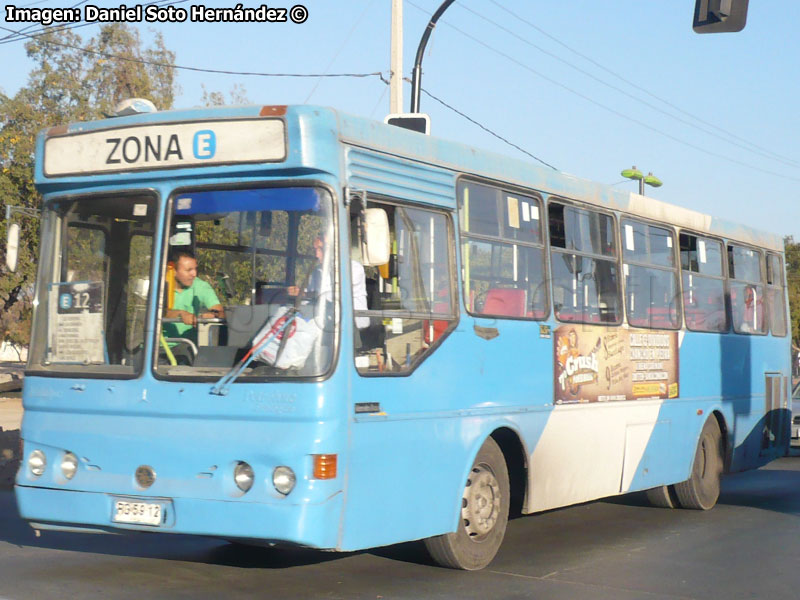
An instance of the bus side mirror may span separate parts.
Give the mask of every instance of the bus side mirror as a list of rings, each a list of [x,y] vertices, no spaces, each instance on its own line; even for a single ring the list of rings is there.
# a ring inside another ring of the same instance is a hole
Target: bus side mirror
[[[368,208],[363,211],[362,218],[362,262],[364,266],[374,266],[383,265],[389,262],[390,254],[390,236],[388,218],[386,211],[380,208]]]
[[[8,228],[8,233],[6,249],[6,265],[9,272],[15,272],[17,268],[19,241],[19,225],[16,223],[11,223]]]

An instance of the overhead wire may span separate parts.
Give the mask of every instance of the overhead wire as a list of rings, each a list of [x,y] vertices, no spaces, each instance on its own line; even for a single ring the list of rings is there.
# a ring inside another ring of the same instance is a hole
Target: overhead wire
[[[800,162],[784,157],[745,140],[742,142],[736,141],[737,137],[727,133],[724,137],[717,132],[717,126],[708,123],[683,111],[666,101],[648,92],[649,96],[653,97],[697,121],[709,127],[699,125],[685,118],[678,116],[611,83],[574,64],[519,35],[510,29],[486,16],[479,13],[465,5],[459,5],[463,9],[491,24],[542,53],[562,63],[597,82],[623,95],[679,122],[747,151],[769,159],[776,160],[788,166],[800,167]],[[638,86],[619,76],[615,75],[628,84],[638,89]],[[536,31],[542,31],[537,26]],[[599,64],[595,61],[590,61],[594,64]],[[609,69],[603,69],[613,74]],[[552,35],[548,38],[554,39]]]
[[[585,60],[630,86],[679,112],[732,138],[772,155],[776,158],[782,158],[781,156],[763,147],[722,128],[716,124],[705,120],[658,96],[638,83],[633,82],[588,56],[571,47],[559,39],[518,14],[512,11],[495,0],[489,0],[496,6],[507,13],[515,19],[527,25],[574,54]]]
[[[45,2],[50,1],[48,0],[35,0],[35,1],[26,4],[21,5],[17,8],[24,8]]]
[[[21,38],[14,37],[16,34],[9,34],[1,38],[0,37],[0,42],[9,41],[15,41]],[[16,35],[18,35],[35,27],[35,24],[31,23],[18,31]],[[70,10],[77,8],[83,4],[84,4],[89,0],[81,0],[69,8]],[[13,38],[14,39],[9,40],[9,38]]]
[[[36,38],[52,33],[57,33],[88,26],[105,24],[99,21],[94,22],[86,22],[72,23],[53,26],[44,26],[32,32],[27,32],[27,37],[25,34],[26,27],[21,30],[15,30],[15,34],[10,34],[0,38],[0,45],[21,41],[31,37]],[[189,0],[156,0],[143,4],[143,6],[159,5],[166,6],[172,6],[186,2]],[[89,0],[83,0],[84,3]]]
[[[231,75],[246,76],[276,77],[297,78],[328,77],[344,78],[346,77],[357,78],[378,77],[383,79],[383,73],[379,71],[367,73],[332,73],[314,74],[292,73],[273,73],[246,71],[237,71],[205,68],[173,64],[117,55],[86,48],[72,44],[43,39],[42,42],[51,45],[55,45],[72,49],[85,53],[94,55],[113,60],[118,60],[153,66],[163,67],[196,72]],[[1,25],[0,29],[7,31],[14,31]],[[26,37],[34,37],[24,33]]]
[[[327,73],[333,65],[341,52],[347,44],[352,36],[355,30],[362,20],[369,8],[374,4],[374,0],[369,0],[361,14],[353,23],[351,28],[346,36],[322,73]],[[320,78],[315,83],[305,100],[304,103],[307,104],[317,89],[322,79]]]
[[[672,140],[680,144],[711,156],[754,170],[784,179],[800,182],[800,177],[794,177],[786,174],[755,166],[751,164],[711,150],[680,138],[604,104],[538,71],[504,52],[469,34],[457,27],[445,21],[440,22],[476,43],[506,59],[550,83],[565,90],[574,95],[625,120]],[[410,0],[406,0],[406,3],[424,12],[423,9]]]
[[[388,85],[383,88],[381,95],[378,100],[375,104],[369,116],[373,118],[375,113],[380,105],[383,101],[389,89]]]
[[[425,94],[434,100],[482,129],[507,144],[515,148],[519,151],[546,166],[554,170],[558,170],[556,167],[536,156],[514,143],[503,137],[474,119],[434,95],[424,88],[420,88]]]
[[[558,168],[538,157],[522,147],[499,134],[480,122],[436,96],[424,88],[420,87],[420,91],[424,93],[432,99],[440,104],[496,138],[527,156],[554,170],[558,171]],[[409,0],[407,2],[422,12],[427,12]],[[404,79],[408,82],[410,80]]]
[[[10,35],[0,39],[0,45],[8,44],[28,39],[36,39],[46,35],[49,33],[58,33],[88,26],[100,24],[101,23],[84,22],[79,23],[53,27],[46,31],[41,29],[34,32],[26,37],[22,30],[15,32],[14,36]]]

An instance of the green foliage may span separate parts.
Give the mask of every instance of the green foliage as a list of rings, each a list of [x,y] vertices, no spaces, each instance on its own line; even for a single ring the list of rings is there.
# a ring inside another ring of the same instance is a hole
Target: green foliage
[[[286,211],[266,212],[233,212],[216,219],[204,219],[195,221],[195,233],[197,245],[198,274],[215,288],[223,304],[248,304],[251,300],[251,292],[256,286],[279,287],[305,284],[318,263],[315,257],[313,242],[323,229],[324,217],[311,214],[295,215],[292,219]],[[222,281],[223,276],[227,278],[233,293],[232,297],[225,297],[226,287]],[[296,258],[294,273],[289,272],[289,257]],[[296,227],[296,248],[289,247]]]
[[[128,97],[145,97],[153,101],[159,109],[171,109],[177,89],[174,72],[174,53],[166,49],[162,36],[156,35],[151,47],[144,47],[136,30],[122,23],[103,25],[97,35],[84,44],[80,36],[67,29],[55,30],[31,40],[26,45],[26,52],[35,65],[25,86],[12,97],[0,92],[0,204],[38,209],[42,200],[32,184],[36,133],[46,128],[71,122],[100,119],[111,112],[116,103]],[[21,226],[19,267],[17,273],[0,273],[0,302],[6,299],[10,290],[24,281],[21,299],[11,310],[0,314],[0,335],[2,339],[25,345],[29,338],[33,283],[39,244],[38,221],[32,218],[14,216]],[[6,224],[4,211],[0,216],[0,261],[5,262]],[[109,58],[110,54],[123,58]]]
[[[209,107],[225,106],[226,104],[224,93],[217,91],[210,91],[201,83],[202,93],[202,104]],[[229,97],[230,101],[227,105],[244,105],[251,104],[251,101],[248,99],[245,87],[241,84],[234,84],[229,93]]]
[[[787,284],[790,309],[790,330],[793,344],[796,348],[800,348],[800,243],[795,243],[792,237],[789,236],[784,239],[786,256]]]

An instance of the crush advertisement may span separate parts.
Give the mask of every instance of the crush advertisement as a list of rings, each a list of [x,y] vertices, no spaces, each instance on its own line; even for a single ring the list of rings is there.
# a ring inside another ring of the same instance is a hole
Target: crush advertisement
[[[585,325],[562,325],[556,329],[554,337],[554,386],[555,404],[622,401],[640,399],[664,399],[678,397],[679,362],[678,345],[678,332],[641,330]]]

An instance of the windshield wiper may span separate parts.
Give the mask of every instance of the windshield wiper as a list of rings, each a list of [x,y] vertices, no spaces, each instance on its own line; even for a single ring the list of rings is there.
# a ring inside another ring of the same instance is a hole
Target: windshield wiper
[[[210,393],[216,395],[227,395],[229,386],[238,378],[247,367],[276,337],[280,342],[276,351],[273,365],[277,363],[286,344],[288,336],[283,334],[293,322],[299,310],[295,307],[289,307],[276,323],[283,319],[283,323],[277,329],[274,324],[260,339],[255,341],[242,359],[211,388]]]

